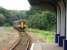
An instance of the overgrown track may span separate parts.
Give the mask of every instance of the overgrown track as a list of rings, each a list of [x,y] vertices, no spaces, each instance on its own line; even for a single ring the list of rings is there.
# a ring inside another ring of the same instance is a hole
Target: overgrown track
[[[17,43],[17,45],[11,50],[30,50],[31,44],[32,46],[32,40],[30,36],[25,32],[19,32],[19,37],[20,35],[19,39],[20,37],[19,43]]]

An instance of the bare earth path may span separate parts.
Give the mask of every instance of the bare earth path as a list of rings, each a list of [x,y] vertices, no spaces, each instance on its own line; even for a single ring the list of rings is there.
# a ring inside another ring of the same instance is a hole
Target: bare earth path
[[[13,30],[12,26],[9,30],[9,28],[6,29],[5,27],[0,27],[0,50],[2,50],[6,48],[9,49],[13,46],[13,43],[17,40],[18,40],[19,37],[17,32]]]

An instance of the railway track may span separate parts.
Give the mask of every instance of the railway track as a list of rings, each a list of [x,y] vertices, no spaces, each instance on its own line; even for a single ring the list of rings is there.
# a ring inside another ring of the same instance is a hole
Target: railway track
[[[9,50],[30,50],[30,48],[32,44],[32,40],[30,36],[25,32],[18,32],[19,34],[19,38],[13,45]]]

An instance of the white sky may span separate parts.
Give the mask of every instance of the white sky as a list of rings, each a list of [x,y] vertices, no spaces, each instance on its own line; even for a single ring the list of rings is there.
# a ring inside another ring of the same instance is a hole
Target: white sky
[[[0,6],[7,9],[12,10],[29,10],[30,8],[30,3],[29,5],[28,0],[0,0]]]

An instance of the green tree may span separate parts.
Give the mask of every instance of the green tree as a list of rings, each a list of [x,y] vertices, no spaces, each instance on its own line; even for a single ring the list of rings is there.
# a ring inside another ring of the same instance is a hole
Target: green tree
[[[2,26],[5,22],[6,19],[4,15],[2,14],[0,14],[0,26]]]

